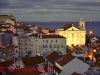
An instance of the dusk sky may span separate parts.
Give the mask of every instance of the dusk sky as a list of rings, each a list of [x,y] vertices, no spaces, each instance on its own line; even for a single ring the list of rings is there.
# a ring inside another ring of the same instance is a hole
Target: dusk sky
[[[82,14],[82,18],[83,17],[85,21],[92,20],[96,21],[100,21],[100,0],[0,0],[0,15],[13,15],[15,16],[17,21],[78,21],[80,18]]]

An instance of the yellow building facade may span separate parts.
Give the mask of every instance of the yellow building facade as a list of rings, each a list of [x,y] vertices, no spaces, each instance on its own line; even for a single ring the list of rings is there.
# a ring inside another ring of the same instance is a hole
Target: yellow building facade
[[[85,24],[85,20],[84,22],[82,18],[80,18],[79,25],[78,26],[80,27],[76,28],[73,24],[68,24],[65,26],[61,28],[57,29],[58,34],[66,38],[66,45],[70,46],[74,46],[79,45],[80,46],[81,45],[85,45],[85,43],[86,37],[85,39],[86,33]]]

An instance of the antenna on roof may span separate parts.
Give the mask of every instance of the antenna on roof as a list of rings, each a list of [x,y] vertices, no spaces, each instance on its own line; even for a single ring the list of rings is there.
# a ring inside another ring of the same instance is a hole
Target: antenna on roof
[[[64,58],[60,58],[58,61],[58,62],[62,60]]]

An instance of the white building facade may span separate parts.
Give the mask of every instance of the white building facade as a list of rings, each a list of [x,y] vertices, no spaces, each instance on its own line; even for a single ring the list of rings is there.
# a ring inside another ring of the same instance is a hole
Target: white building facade
[[[19,40],[20,46],[19,46],[21,57],[26,55],[31,56],[35,56],[39,54],[37,53],[44,54],[49,54],[53,52],[53,51],[57,51],[58,53],[63,55],[66,54],[66,39],[63,37],[59,35],[45,35],[37,33],[38,34],[33,34],[31,35],[27,38],[20,38]],[[22,53],[24,54],[21,54]]]
[[[57,29],[59,35],[60,35],[66,38],[66,45],[70,46],[74,45],[72,46],[80,45],[84,45],[85,43],[86,38],[85,40],[86,33],[85,26],[85,21],[83,21],[82,17],[79,22],[79,28],[76,28],[73,24],[67,25],[63,28]]]

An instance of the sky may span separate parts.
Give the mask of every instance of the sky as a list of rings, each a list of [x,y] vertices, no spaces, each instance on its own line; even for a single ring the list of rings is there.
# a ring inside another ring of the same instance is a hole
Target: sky
[[[11,15],[15,16],[16,20],[19,21],[79,21],[80,17],[83,17],[85,21],[100,21],[100,0],[0,0],[0,15]]]

